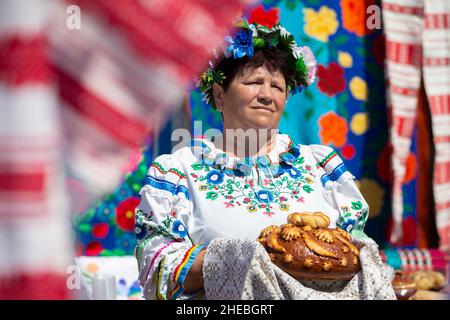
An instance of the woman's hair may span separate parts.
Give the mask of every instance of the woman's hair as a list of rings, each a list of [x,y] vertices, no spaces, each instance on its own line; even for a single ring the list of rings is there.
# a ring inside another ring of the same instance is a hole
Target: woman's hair
[[[252,57],[245,56],[239,59],[222,59],[216,66],[215,70],[222,71],[225,77],[222,84],[221,84],[225,91],[227,90],[230,84],[236,76],[236,75],[250,67],[257,68],[265,65],[270,72],[279,71],[282,73],[285,79],[286,85],[288,85],[294,81],[295,73],[295,69],[289,66],[287,53],[274,47],[270,48],[257,49]]]

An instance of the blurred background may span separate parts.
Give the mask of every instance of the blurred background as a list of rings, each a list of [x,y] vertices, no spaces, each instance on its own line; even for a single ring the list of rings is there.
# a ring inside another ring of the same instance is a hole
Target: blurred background
[[[160,154],[170,153],[174,144],[171,140],[173,130],[179,128],[192,130],[195,121],[202,121],[202,129],[221,128],[220,114],[204,104],[198,91],[193,90],[196,75],[206,67],[212,48],[218,45],[236,18],[243,14],[251,21],[280,22],[293,34],[298,44],[310,46],[318,62],[318,71],[315,84],[300,94],[290,97],[280,125],[281,132],[289,134],[297,143],[330,145],[334,148],[357,179],[357,184],[371,208],[366,233],[378,242],[383,260],[395,269],[411,272],[419,270],[446,271],[450,239],[450,4],[443,0],[431,9],[425,0],[412,3],[398,0],[265,0],[261,1],[155,0],[0,0],[0,299],[67,299],[91,297],[89,286],[96,273],[112,273],[116,275],[117,294],[120,299],[140,299],[135,258],[134,209],[140,200],[138,193],[151,161]]]

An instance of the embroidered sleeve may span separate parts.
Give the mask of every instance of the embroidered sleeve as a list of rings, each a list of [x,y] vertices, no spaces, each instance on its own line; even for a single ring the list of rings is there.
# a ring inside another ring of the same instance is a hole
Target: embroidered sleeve
[[[193,208],[186,182],[186,178],[179,163],[170,155],[162,155],[153,162],[149,169],[143,186],[140,191],[141,201],[136,210],[136,234],[138,243],[135,249],[135,254],[138,261],[139,279],[146,299],[187,299],[195,296],[183,294],[184,289],[183,282],[197,255],[205,245],[196,244],[190,239],[188,229],[190,225]]]
[[[354,181],[355,177],[347,170],[343,161],[333,149],[327,146],[319,145],[310,145],[311,150],[314,157],[317,162],[317,172],[324,188],[324,195],[326,199],[339,213],[339,218],[337,222],[337,226],[357,236],[364,236],[364,228],[369,212],[369,208],[367,203]]]

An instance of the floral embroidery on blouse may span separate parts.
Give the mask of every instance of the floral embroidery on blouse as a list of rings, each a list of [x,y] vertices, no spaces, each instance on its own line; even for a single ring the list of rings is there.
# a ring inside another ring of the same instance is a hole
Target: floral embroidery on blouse
[[[166,218],[156,225],[152,220],[152,214],[147,214],[143,211],[139,209],[136,209],[136,218],[135,229],[136,235],[138,240],[147,239],[154,238],[152,237],[160,236],[171,239],[174,239],[178,241],[183,241],[188,234],[186,228],[181,221],[175,219],[170,213]]]
[[[366,202],[361,195],[360,200],[353,198],[357,194],[353,193],[353,197],[350,196],[345,196],[347,203],[340,203],[338,207],[339,213],[339,220],[336,222],[337,226],[349,232],[357,230],[359,231],[363,231],[368,217],[369,209]],[[317,146],[315,149],[321,153],[317,162],[317,168],[323,168],[324,173],[320,178],[324,186],[330,181],[335,182],[345,175],[349,176],[350,174],[346,168],[342,160],[334,150],[328,147],[320,146],[318,150]],[[353,190],[360,193],[354,183],[352,181],[352,185],[355,189]],[[347,189],[342,192],[347,192],[352,189]]]
[[[340,206],[340,212],[339,219],[337,222],[337,226],[349,232],[355,230],[363,231],[364,229],[368,214],[367,206],[363,206],[363,203],[360,201],[354,201],[356,202],[351,202],[351,206]]]
[[[205,199],[213,201],[223,201],[225,208],[245,207],[249,213],[259,212],[270,217],[278,210],[285,211],[289,211],[289,201],[293,201],[303,202],[302,194],[314,191],[312,187],[314,181],[311,165],[305,165],[305,161],[303,156],[300,157],[298,152],[296,160],[289,158],[293,160],[292,165],[282,162],[269,165],[277,165],[276,169],[270,168],[267,170],[275,170],[279,174],[275,176],[262,173],[261,167],[257,165],[253,168],[261,175],[261,183],[256,181],[250,174],[242,176],[228,173],[231,171],[224,171],[217,169],[212,165],[197,163],[190,165],[194,171],[191,175],[195,182],[199,184],[198,190],[204,193]],[[283,154],[291,154],[288,151]]]

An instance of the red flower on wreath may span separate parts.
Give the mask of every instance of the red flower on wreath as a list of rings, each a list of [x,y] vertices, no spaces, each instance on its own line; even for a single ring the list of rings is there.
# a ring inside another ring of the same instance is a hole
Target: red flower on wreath
[[[126,199],[118,204],[116,208],[116,216],[115,220],[120,229],[127,231],[133,231],[135,224],[135,209],[139,203],[141,199],[134,197]]]
[[[323,65],[319,65],[317,70],[318,84],[317,84],[319,91],[325,94],[330,97],[332,97],[339,93],[343,92],[345,89],[346,81],[344,77],[344,69],[335,62],[331,62],[327,68]]]
[[[263,6],[259,6],[257,7],[251,11],[248,21],[250,24],[255,23],[261,24],[262,25],[268,28],[272,28],[273,26],[279,22],[279,9],[277,8],[272,8],[268,10],[264,10]]]

